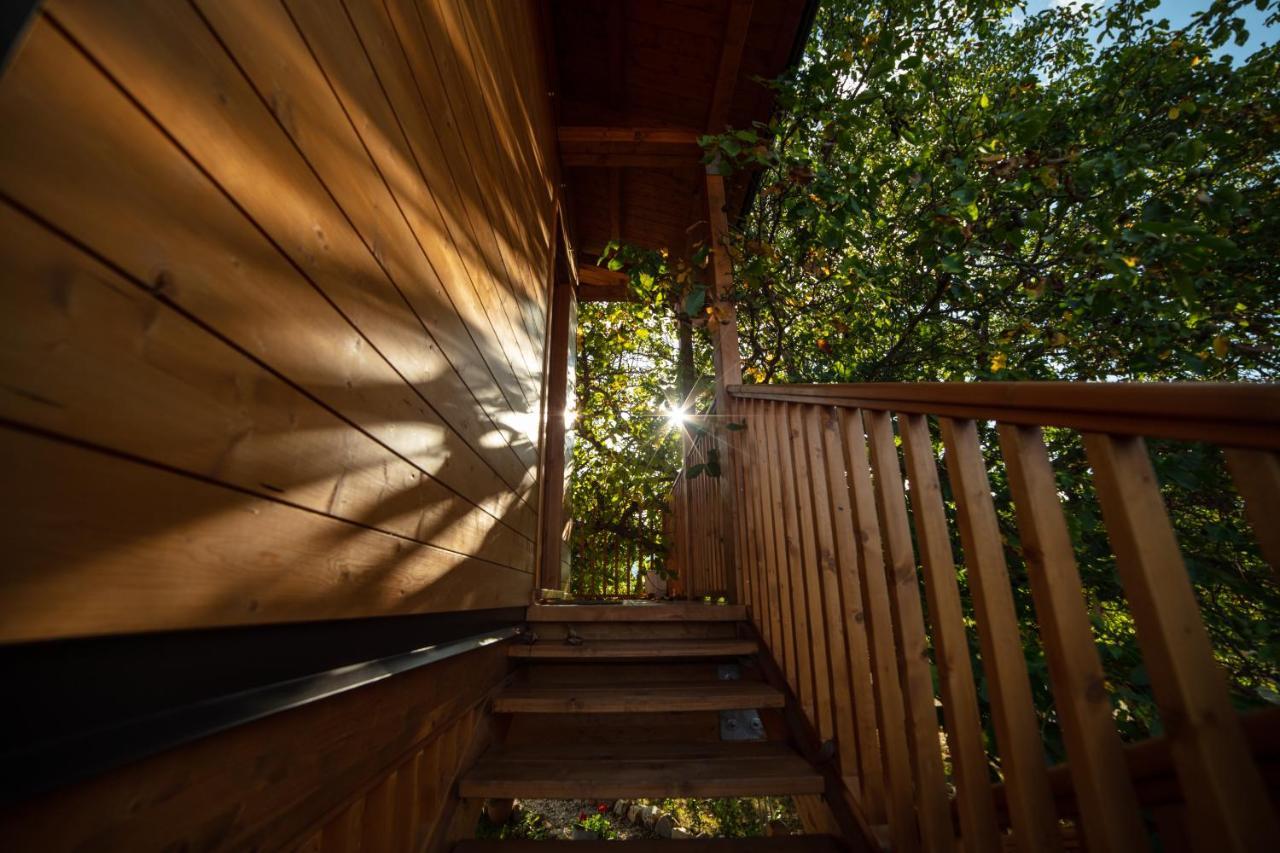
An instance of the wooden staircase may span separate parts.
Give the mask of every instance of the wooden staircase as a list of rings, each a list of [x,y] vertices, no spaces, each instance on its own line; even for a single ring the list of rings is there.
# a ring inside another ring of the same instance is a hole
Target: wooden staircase
[[[822,774],[787,742],[783,693],[764,681],[756,661],[757,643],[746,636],[742,606],[671,603],[629,603],[600,605],[538,604],[528,608],[529,634],[509,646],[509,655],[521,664],[493,704],[500,719],[498,740],[459,781],[461,798],[519,798],[584,799],[821,795],[826,787]],[[836,850],[845,848],[830,835],[817,834],[768,838],[681,841],[690,850]],[[544,842],[467,842],[454,848],[459,851],[539,849]],[[740,714],[722,723],[722,712],[758,711],[759,724]],[[638,853],[665,842],[632,842],[629,849]],[[597,849],[589,842],[578,842],[578,850]]]

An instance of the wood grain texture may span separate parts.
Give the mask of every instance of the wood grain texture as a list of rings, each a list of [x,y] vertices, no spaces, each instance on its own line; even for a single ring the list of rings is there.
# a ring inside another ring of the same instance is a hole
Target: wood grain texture
[[[906,852],[921,850],[921,834],[914,804],[914,769],[906,728],[898,722],[907,719],[905,690],[899,675],[895,628],[891,616],[893,610],[888,557],[882,542],[879,503],[872,479],[868,451],[873,442],[859,410],[849,409],[839,411],[840,427],[850,499],[862,572],[859,576],[876,703],[876,720],[885,785],[886,807],[893,844]]]
[[[514,644],[508,647],[509,656],[513,658],[558,659],[621,659],[726,657],[754,653],[757,648],[755,641],[734,639],[681,639],[677,640],[585,640],[579,645],[551,642],[538,642],[532,645]]]
[[[1160,382],[945,382],[836,384],[738,385],[729,390],[736,397],[798,402],[999,422],[1035,426],[1063,426],[1085,431],[1214,442],[1223,446],[1280,450],[1280,385],[1260,383]],[[1232,412],[1230,420],[1219,417],[1218,412]]]
[[[823,792],[823,778],[803,759],[781,743],[745,743],[580,745],[569,755],[558,745],[496,747],[460,780],[460,794],[464,797],[537,796],[555,798],[600,798],[682,796],[705,797],[760,796]]]
[[[1226,462],[1237,489],[1244,500],[1246,516],[1253,531],[1263,558],[1269,563],[1275,576],[1280,580],[1280,524],[1275,523],[1280,516],[1280,454],[1275,452],[1228,449],[1225,453]]]
[[[13,379],[0,401],[0,417],[162,465],[329,516],[527,571],[533,569],[529,540],[472,504],[287,382],[142,287],[9,206],[0,203],[0,243],[18,286],[0,292],[0,312],[9,331],[0,347],[0,370]]]
[[[1055,706],[1060,716],[1069,763],[1090,850],[1111,851],[1141,850],[1146,845],[1145,834],[1133,788],[1125,768],[1121,741],[1116,729],[1098,650],[1094,639],[1071,540],[1052,467],[1039,427],[1000,425],[999,440],[1014,501],[1018,527],[1052,683]]]
[[[783,573],[793,634],[792,659],[796,684],[794,689],[806,716],[811,722],[817,719],[814,691],[813,650],[810,643],[804,567],[797,490],[790,424],[790,406],[782,403],[774,410],[774,431],[778,492],[781,501],[780,528],[782,545],[784,549]]]
[[[534,622],[731,622],[745,620],[746,610],[745,605],[721,605],[698,603],[666,602],[628,602],[614,605],[558,604],[552,605],[536,604],[529,607],[526,612],[527,621]]]
[[[957,509],[957,520],[971,593],[1002,769],[1006,782],[1018,849],[1027,853],[1061,850],[1061,838],[1049,786],[1044,748],[1037,716],[994,503],[975,422],[941,419],[940,426],[946,452],[947,470]]]
[[[0,810],[0,831],[9,850],[276,850],[297,848],[321,832],[321,850],[357,850],[364,831],[365,796],[393,771],[402,779],[415,755],[422,754],[418,791],[423,810],[420,833],[436,821],[457,772],[456,741],[469,738],[481,704],[507,674],[508,664],[500,646],[453,658],[206,738],[62,790]]]
[[[787,433],[795,480],[794,495],[798,525],[796,532],[804,562],[793,567],[803,579],[804,596],[799,605],[808,631],[803,640],[810,653],[814,716],[810,717],[824,742],[833,738],[834,730],[831,697],[831,678],[823,603],[822,570],[818,563],[818,546],[815,527],[816,514],[811,486],[813,482],[803,421],[805,412],[799,407],[789,407]]]
[[[494,699],[494,711],[498,713],[627,713],[651,711],[667,712],[771,708],[781,708],[786,702],[779,691],[759,682],[741,681],[710,681],[706,682],[642,682],[607,686],[567,685],[545,686],[514,685],[506,688]]]
[[[917,542],[924,571],[924,588],[928,604],[935,661],[942,700],[960,819],[961,839],[965,849],[974,852],[995,849],[998,834],[994,806],[989,792],[987,762],[982,736],[982,727],[954,561],[931,436],[926,417],[918,415],[900,416],[899,427],[910,486],[910,500]]]
[[[251,224],[268,236],[279,256],[336,307],[395,374],[397,390],[416,402],[426,422],[440,425],[440,439],[452,455],[467,454],[527,502],[535,474],[521,465],[501,438],[489,449],[479,438],[502,432],[486,418],[377,257],[364,244],[348,213],[336,200],[350,195],[329,185],[337,175],[355,174],[360,161],[318,144],[313,150],[299,148],[287,128],[321,139],[345,129],[344,119],[304,48],[284,71],[293,80],[311,71],[318,104],[302,103],[297,95],[275,84],[278,107],[288,119],[280,122],[246,76],[246,70],[194,9],[160,0],[131,5],[128,15],[109,14],[97,3],[57,3],[50,13],[97,60],[237,206]],[[288,49],[273,38],[263,50],[273,53]],[[311,119],[308,109],[329,108],[329,114]],[[384,223],[401,221],[388,215]],[[366,183],[377,185],[371,173]]]
[[[31,565],[11,567],[4,582],[28,595],[44,584],[83,587],[41,619],[3,620],[10,638],[408,612],[410,599],[429,609],[463,609],[525,591],[536,524],[537,431],[554,209],[551,119],[534,45],[533,9],[439,2],[398,21],[378,4],[139,3],[119,11],[75,0],[47,3],[0,84],[0,114],[13,130],[0,143],[5,248],[24,286],[7,295],[5,372],[19,380],[0,399],[8,422],[107,450],[115,462],[96,462],[85,485],[69,477],[39,494],[68,508],[62,519],[35,505],[25,511],[51,525],[82,518],[89,530],[130,544],[130,584],[107,583],[123,565],[116,554],[72,556],[70,543],[27,544]],[[155,497],[122,492],[92,508],[96,472],[142,466],[119,483],[190,481],[160,491],[210,495],[152,513]],[[159,531],[157,519],[196,525],[195,543],[215,530],[227,540],[189,565],[157,565],[186,531]],[[338,607],[339,584],[299,589],[323,574],[364,579],[348,610]],[[461,569],[468,562],[520,570],[504,576]],[[438,69],[445,68],[464,86],[443,92]],[[216,561],[229,561],[222,583],[204,576]],[[295,541],[309,529],[336,551]],[[284,565],[298,574],[257,592],[252,585],[278,579]],[[28,587],[55,553],[62,565]],[[252,543],[269,519],[279,520],[273,535]]]
[[[938,720],[916,561],[906,509],[906,494],[890,416],[883,412],[863,412],[874,474],[876,507],[884,535],[885,566],[889,583],[889,600],[902,683],[922,839],[925,849],[943,849],[955,842],[941,759]]]
[[[1223,850],[1254,850],[1261,840],[1280,838],[1280,825],[1228,694],[1227,684],[1216,661],[1145,445],[1141,438],[1085,434],[1085,445],[1112,547],[1176,767],[1195,824]]]
[[[861,575],[869,568],[859,543],[862,539],[853,503],[848,463],[838,409],[824,409],[821,416],[821,427],[835,542],[841,616],[850,676],[847,692],[851,696],[855,747],[851,747],[857,763],[852,766],[841,763],[845,777],[857,775],[857,789],[862,806],[872,821],[883,822],[885,818],[883,761],[876,721],[876,708],[865,601],[862,591]]]
[[[0,428],[0,445],[10,486],[0,499],[7,526],[7,561],[0,583],[4,613],[0,636],[5,641],[46,639],[74,632],[99,634],[185,628],[194,625],[252,624],[518,606],[528,600],[531,574],[394,536],[137,462],[9,428]]]
[[[854,727],[853,695],[854,683],[847,655],[846,628],[846,614],[843,610],[834,526],[834,498],[828,490],[830,470],[842,470],[843,460],[836,464],[827,458],[821,421],[824,413],[811,406],[801,413],[805,438],[813,511],[813,524],[816,535],[816,573],[818,577],[819,602],[823,613],[824,635],[823,640],[829,660],[829,670],[823,674],[831,714],[830,737],[834,737],[842,768],[847,776],[855,776],[857,743]]]

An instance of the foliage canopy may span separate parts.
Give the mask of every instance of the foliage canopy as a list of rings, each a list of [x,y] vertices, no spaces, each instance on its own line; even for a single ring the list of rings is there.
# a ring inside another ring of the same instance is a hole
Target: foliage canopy
[[[1181,29],[1161,17],[1158,0],[1113,0],[1102,7],[1071,2],[1028,15],[1016,4],[973,0],[826,0],[803,59],[792,75],[776,82],[778,110],[770,123],[705,138],[708,160],[758,173],[758,194],[725,249],[733,261],[745,377],[754,382],[952,381],[1031,379],[1274,380],[1280,359],[1280,50],[1248,33],[1240,10],[1255,5],[1273,28],[1278,24],[1277,0],[1212,0]],[[1212,638],[1242,706],[1280,701],[1280,589],[1259,556],[1217,451],[1192,444],[1152,443],[1154,461]],[[658,368],[623,369],[608,380],[623,386],[579,412],[579,428],[598,437],[637,434],[614,400],[633,392],[648,401],[671,398],[673,355],[645,349],[657,341],[670,347],[673,318],[707,311],[700,256],[672,261],[660,254],[617,245],[607,261],[628,271],[645,305],[626,308],[648,326],[648,339],[583,314],[583,359],[611,346],[615,365],[627,363],[621,352],[643,351]],[[1161,729],[1077,435],[1050,429],[1050,444],[1119,724],[1129,738]],[[660,454],[624,452],[599,465],[588,441],[580,443],[578,486],[600,499],[610,490],[655,507],[680,461],[669,438]],[[1060,746],[1008,491],[998,454],[990,451],[991,473],[1049,748]],[[705,341],[697,358],[708,373]],[[654,446],[648,432],[635,445]]]

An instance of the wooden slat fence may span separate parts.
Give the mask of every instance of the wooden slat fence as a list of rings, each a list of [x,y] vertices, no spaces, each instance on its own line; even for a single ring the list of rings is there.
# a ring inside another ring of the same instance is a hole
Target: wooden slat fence
[[[1277,569],[1274,521],[1280,509],[1280,386],[1194,384],[990,383],[982,385],[828,385],[734,386],[732,416],[745,430],[709,436],[696,446],[690,464],[703,460],[708,442],[731,443],[732,478],[678,478],[672,491],[674,545],[689,595],[713,593],[725,577],[737,577],[730,595],[749,605],[751,618],[813,730],[832,745],[847,800],[869,836],[886,833],[895,850],[1058,850],[1086,845],[1090,851],[1272,849],[1280,838],[1275,803],[1280,784],[1280,712],[1239,714],[1232,705],[1227,680],[1215,656],[1145,442],[1148,437],[1206,443],[1222,448],[1263,556]],[[1165,734],[1127,746],[1119,735],[1044,428],[1082,439],[1093,488]],[[1028,668],[1006,554],[1019,554],[1002,533],[989,474],[1000,469],[1007,481],[1066,761],[1050,768]],[[725,481],[737,488],[736,572],[724,573],[717,507]],[[988,705],[995,742],[984,734],[980,705]]]
[[[666,555],[663,544],[666,537],[664,512],[641,510],[621,519],[614,529],[591,528],[585,525],[575,527],[570,572],[570,593],[580,599],[642,597],[646,595],[645,574],[656,571],[665,565]]]
[[[693,431],[684,467],[673,485],[670,506],[673,534],[669,569],[676,574],[669,586],[669,592],[683,598],[721,597],[728,593],[724,560],[721,507],[723,478],[719,469],[725,432],[721,430],[700,427]]]

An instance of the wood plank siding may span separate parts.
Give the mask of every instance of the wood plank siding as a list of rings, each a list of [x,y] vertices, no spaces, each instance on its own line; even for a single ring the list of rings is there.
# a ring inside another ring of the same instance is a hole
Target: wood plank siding
[[[459,803],[453,795],[455,777],[486,747],[492,722],[484,707],[507,668],[505,649],[493,647],[455,658],[183,746],[116,771],[0,811],[0,834],[8,851],[107,850],[324,850],[409,851],[438,846]],[[356,839],[382,831],[376,809],[390,807],[392,832],[410,833],[413,840],[343,847],[334,838],[349,831]],[[323,845],[307,847],[318,834],[326,839]]]
[[[0,294],[0,439],[8,483],[3,499],[6,554],[0,577],[0,642],[525,605],[533,586],[546,322],[555,237],[557,165],[537,5],[487,0],[225,2],[150,0],[127,5],[52,0],[40,9],[0,82],[0,236],[9,276]]]

